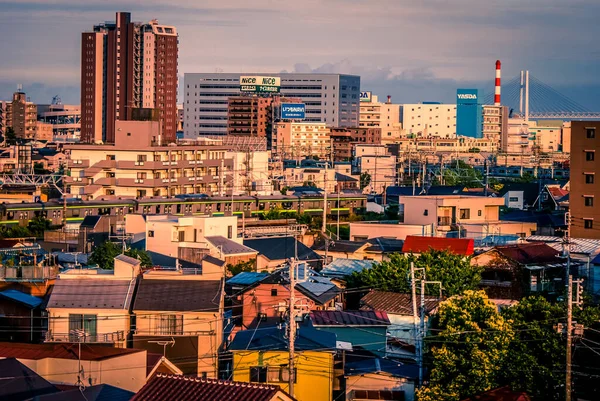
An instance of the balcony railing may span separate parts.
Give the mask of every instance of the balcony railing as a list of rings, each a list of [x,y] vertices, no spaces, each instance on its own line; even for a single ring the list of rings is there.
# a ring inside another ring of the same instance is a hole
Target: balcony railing
[[[89,334],[80,330],[73,330],[68,333],[57,333],[50,330],[46,332],[45,342],[63,342],[86,343],[109,343],[114,344],[125,340],[125,332],[121,331],[106,333]]]
[[[455,219],[454,219],[451,217],[438,217],[438,225],[441,226],[447,226],[451,225],[455,223]]]

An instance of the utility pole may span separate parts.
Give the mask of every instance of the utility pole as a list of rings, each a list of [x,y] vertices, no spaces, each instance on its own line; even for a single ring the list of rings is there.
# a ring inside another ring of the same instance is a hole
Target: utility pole
[[[290,269],[289,273],[290,283],[290,293],[289,316],[289,389],[289,393],[292,398],[294,397],[294,390],[295,372],[294,367],[295,347],[296,326],[295,317],[295,272],[297,261],[295,258],[290,263]]]
[[[328,252],[328,245],[329,243],[326,230],[327,205],[327,180],[328,168],[327,170],[328,163],[326,159],[325,164],[324,187],[324,198],[323,205],[322,232],[324,236],[325,244],[325,264],[327,264]]]
[[[568,299],[567,306],[567,333],[566,366],[566,379],[565,386],[566,396],[565,401],[571,401],[571,362],[572,356],[571,352],[572,340],[572,277],[570,274],[568,277],[568,282],[567,295]]]
[[[411,294],[413,313],[413,331],[415,338],[415,350],[417,351],[417,355],[420,355],[419,348],[420,350],[420,343],[421,339],[418,334],[419,330],[418,322],[419,322],[417,305],[416,294],[416,288],[415,275],[414,262],[411,262],[410,268],[411,280]]]
[[[224,174],[224,159],[221,159],[220,163],[219,174],[219,196],[223,196]]]

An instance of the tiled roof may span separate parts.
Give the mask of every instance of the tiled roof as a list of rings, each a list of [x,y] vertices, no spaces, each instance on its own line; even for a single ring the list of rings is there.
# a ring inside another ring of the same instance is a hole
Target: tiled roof
[[[139,283],[133,309],[137,311],[186,311],[215,312],[219,310],[221,284],[221,280],[175,280],[143,279]]]
[[[470,239],[437,237],[413,236],[407,236],[404,242],[402,253],[422,253],[427,251],[431,248],[435,250],[442,251],[448,250],[451,253],[459,255],[472,255],[474,251],[474,240]]]
[[[275,399],[275,396],[279,394],[283,395],[285,400],[291,399],[277,386],[259,384],[228,381],[180,376],[176,376],[159,374],[151,379],[147,384],[142,387],[132,399],[132,401],[176,401],[191,400],[214,401],[269,401]]]
[[[43,300],[39,298],[30,295],[17,290],[10,289],[0,292],[0,296],[20,303],[25,305],[32,309],[40,306],[43,302]]]
[[[310,317],[314,326],[387,326],[391,324],[386,312],[380,311],[365,310],[355,311],[330,311],[319,310],[310,312]]]
[[[361,300],[361,310],[375,310],[384,311],[389,314],[408,315],[412,315],[413,313],[412,299],[410,294],[404,294],[374,290],[365,295]],[[438,304],[442,301],[439,298],[425,297],[425,311],[428,313],[437,308]]]
[[[59,392],[59,389],[57,388],[35,372],[17,360],[12,358],[0,359],[0,379],[2,383],[0,387],[0,399],[5,400],[19,400],[32,399],[41,395]]]
[[[226,284],[231,285],[251,285],[262,280],[270,275],[265,272],[242,272],[227,280]]]
[[[243,240],[245,245],[259,252],[259,254],[263,255],[270,260],[284,260],[295,256],[295,248],[297,242],[298,258],[300,260],[314,260],[321,259],[321,256],[320,256],[301,242],[297,241],[294,237],[289,236],[287,237],[275,237],[269,238],[247,239]]]
[[[264,327],[257,326],[256,329],[243,330],[238,332],[228,348],[233,351],[240,350],[288,350],[288,340],[285,329],[281,329],[278,327]],[[336,351],[336,334],[325,331],[321,331],[309,326],[300,326],[295,341],[295,351],[322,350]]]
[[[534,242],[532,243],[527,243],[504,246],[498,246],[494,248],[504,256],[521,264],[544,263],[560,263],[564,262],[564,259],[559,257],[559,251],[544,243],[538,243]]]
[[[359,272],[365,269],[371,268],[374,262],[371,260],[354,259],[350,259],[336,258],[320,272],[325,276],[336,277],[343,277],[351,274],[354,272]]]
[[[135,280],[114,280],[83,278],[69,278],[56,280],[46,308],[82,308],[105,309],[129,309],[135,285]]]
[[[206,239],[208,241],[215,247],[222,249],[223,254],[227,255],[242,254],[252,253],[256,253],[255,250],[231,240],[226,238],[222,236],[207,236]]]
[[[48,343],[42,344],[12,343],[6,342],[0,342],[0,358],[13,358],[37,360],[48,358],[68,359],[77,360],[79,355],[79,348],[78,344],[52,344]],[[81,344],[81,360],[97,361],[144,351],[145,350],[133,349],[115,348],[98,345]]]

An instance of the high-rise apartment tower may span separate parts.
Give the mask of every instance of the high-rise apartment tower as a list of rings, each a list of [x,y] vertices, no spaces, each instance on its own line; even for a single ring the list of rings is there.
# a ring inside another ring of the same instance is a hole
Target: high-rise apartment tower
[[[131,13],[117,12],[115,22],[106,22],[94,26],[93,31],[82,33],[81,76],[81,141],[89,143],[115,143],[115,120],[135,120],[142,114],[160,121],[162,143],[172,142],[176,140],[177,106],[178,35],[175,27],[162,25],[156,20],[145,23],[131,22]],[[138,109],[153,109],[155,112],[139,113]]]

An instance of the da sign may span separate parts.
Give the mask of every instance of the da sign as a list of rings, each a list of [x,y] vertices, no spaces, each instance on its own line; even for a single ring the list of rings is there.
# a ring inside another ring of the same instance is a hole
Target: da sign
[[[280,78],[278,77],[247,76],[240,76],[240,88],[241,92],[264,93],[280,93]]]
[[[305,119],[306,108],[305,104],[301,103],[283,103],[281,106],[281,119],[285,120],[288,119]]]
[[[368,91],[361,91],[360,94],[360,102],[371,102],[372,100],[372,92]]]

